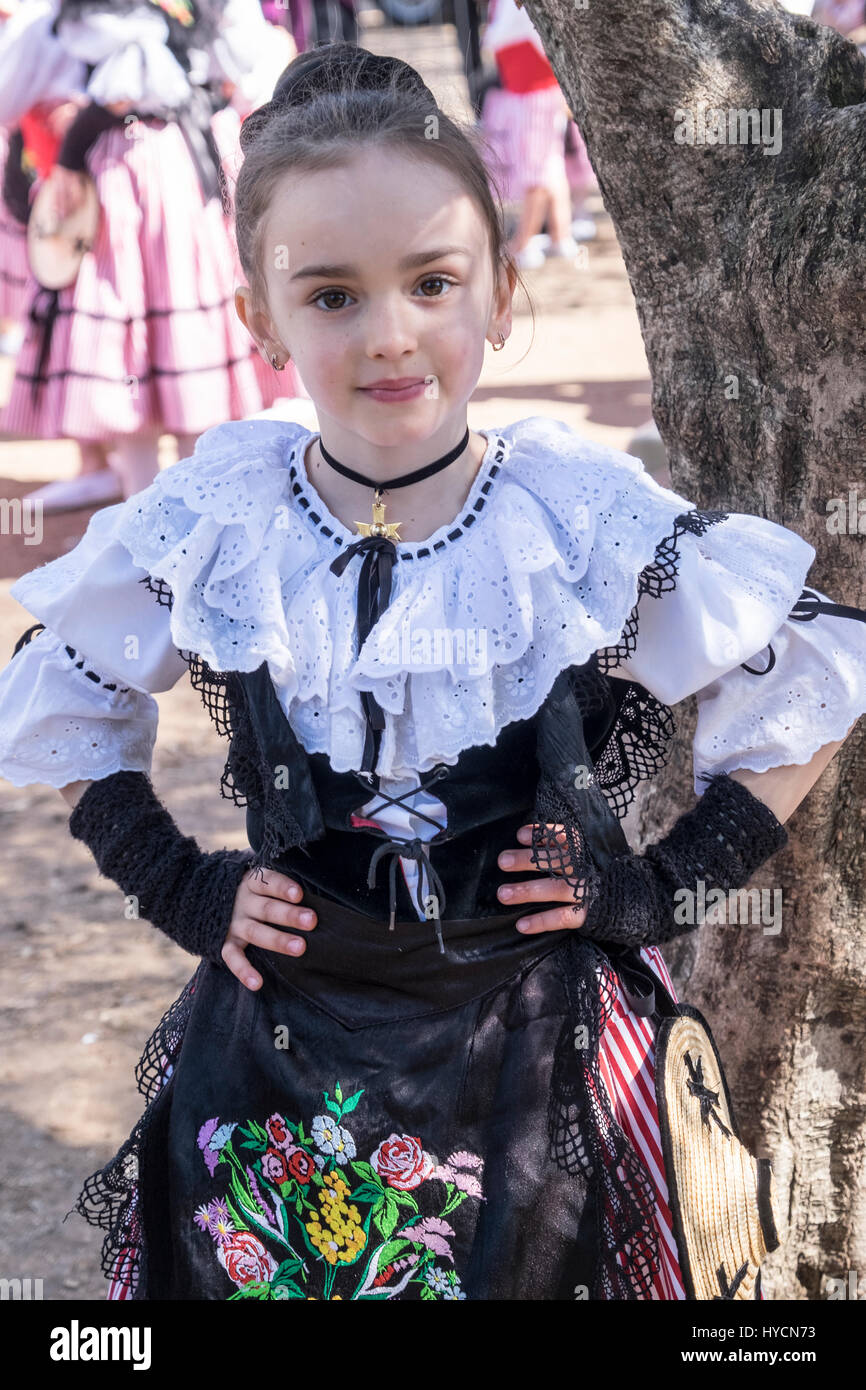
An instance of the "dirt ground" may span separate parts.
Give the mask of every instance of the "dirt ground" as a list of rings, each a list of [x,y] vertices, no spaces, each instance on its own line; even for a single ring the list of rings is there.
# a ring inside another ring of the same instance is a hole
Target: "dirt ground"
[[[100,1233],[70,1211],[83,1180],[113,1153],[141,1112],[132,1072],[147,1037],[197,963],[146,923],[125,921],[119,889],[99,875],[88,851],[67,834],[68,810],[57,791],[41,784],[17,788],[0,778],[0,943],[3,971],[0,1017],[0,1277],[43,1278],[46,1299],[103,1299],[106,1286],[99,1269]],[[650,415],[649,379],[631,293],[612,229],[595,196],[600,232],[579,269],[554,261],[526,275],[537,316],[534,335],[525,299],[518,299],[514,333],[505,350],[489,358],[469,411],[470,426],[484,429],[539,413],[562,419],[588,435],[620,448]],[[195,835],[204,850],[246,846],[243,811],[218,795],[226,749],[187,678],[157,697],[161,722],[153,765],[153,783],[185,833]],[[28,546],[22,537],[0,535],[0,666],[5,665],[20,634],[36,620],[8,595],[15,577],[67,551],[81,539],[90,511],[45,518],[43,543]],[[364,41],[372,49],[397,52],[417,65],[439,93],[461,93],[453,28],[406,31],[371,26]],[[76,450],[67,442],[0,441],[0,497],[21,497],[39,483],[76,473]],[[0,401],[9,390],[10,364],[1,358]],[[172,440],[165,440],[164,467],[174,460]]]

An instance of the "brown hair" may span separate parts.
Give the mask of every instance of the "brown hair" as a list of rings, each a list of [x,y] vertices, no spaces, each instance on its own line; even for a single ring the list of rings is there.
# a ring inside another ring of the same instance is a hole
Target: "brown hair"
[[[419,159],[434,160],[460,180],[476,203],[488,227],[495,284],[501,265],[510,266],[522,287],[527,292],[506,242],[501,195],[482,158],[483,136],[446,116],[416,70],[398,58],[377,55],[348,42],[337,42],[300,54],[283,71],[271,101],[251,113],[241,125],[240,142],[244,157],[235,188],[235,228],[240,261],[255,299],[262,307],[267,301],[261,255],[261,233],[276,184],[288,171],[325,169],[344,164],[351,146],[389,145]]]

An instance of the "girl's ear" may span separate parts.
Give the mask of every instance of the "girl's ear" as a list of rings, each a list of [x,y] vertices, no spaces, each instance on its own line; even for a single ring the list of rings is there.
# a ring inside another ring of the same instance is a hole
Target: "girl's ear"
[[[512,262],[503,258],[500,263],[497,283],[494,296],[494,306],[489,326],[503,332],[507,338],[512,329],[512,301],[517,282],[517,271]]]
[[[235,309],[240,320],[255,341],[265,361],[269,361],[274,346],[281,346],[279,335],[267,311],[258,308],[251,289],[242,285],[235,290]]]

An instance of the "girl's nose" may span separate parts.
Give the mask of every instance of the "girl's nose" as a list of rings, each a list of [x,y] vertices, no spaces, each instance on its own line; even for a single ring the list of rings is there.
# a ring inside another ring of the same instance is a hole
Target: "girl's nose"
[[[370,356],[388,356],[413,351],[417,346],[417,334],[412,322],[412,310],[404,305],[396,305],[392,303],[379,305],[371,308],[368,315],[366,327],[367,351]]]

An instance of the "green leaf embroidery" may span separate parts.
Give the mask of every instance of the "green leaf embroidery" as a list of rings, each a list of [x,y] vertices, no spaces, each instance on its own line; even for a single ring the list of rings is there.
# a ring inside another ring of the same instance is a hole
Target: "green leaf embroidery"
[[[356,1107],[360,1099],[364,1092],[363,1089],[353,1094],[345,1103],[342,1108],[343,1116],[353,1111]]]
[[[416,1200],[412,1197],[411,1193],[391,1188],[389,1191],[394,1201],[403,1206],[409,1207],[413,1212],[417,1213],[419,1209]]]
[[[396,1227],[399,1216],[399,1208],[387,1195],[384,1204],[376,1214],[374,1220],[382,1236],[386,1240],[390,1237]]]
[[[352,1201],[369,1202],[379,1205],[385,1200],[384,1194],[382,1189],[369,1182],[364,1182],[349,1194]]]
[[[377,1264],[377,1269],[382,1270],[406,1249],[410,1248],[411,1243],[400,1236],[386,1243],[379,1252]]]
[[[383,1187],[381,1180],[376,1172],[370,1164],[356,1159],[351,1162],[350,1166],[364,1179],[375,1184],[381,1188]]]
[[[335,1096],[337,1101],[341,1104],[343,1099],[341,1087],[338,1081],[335,1088]]]

